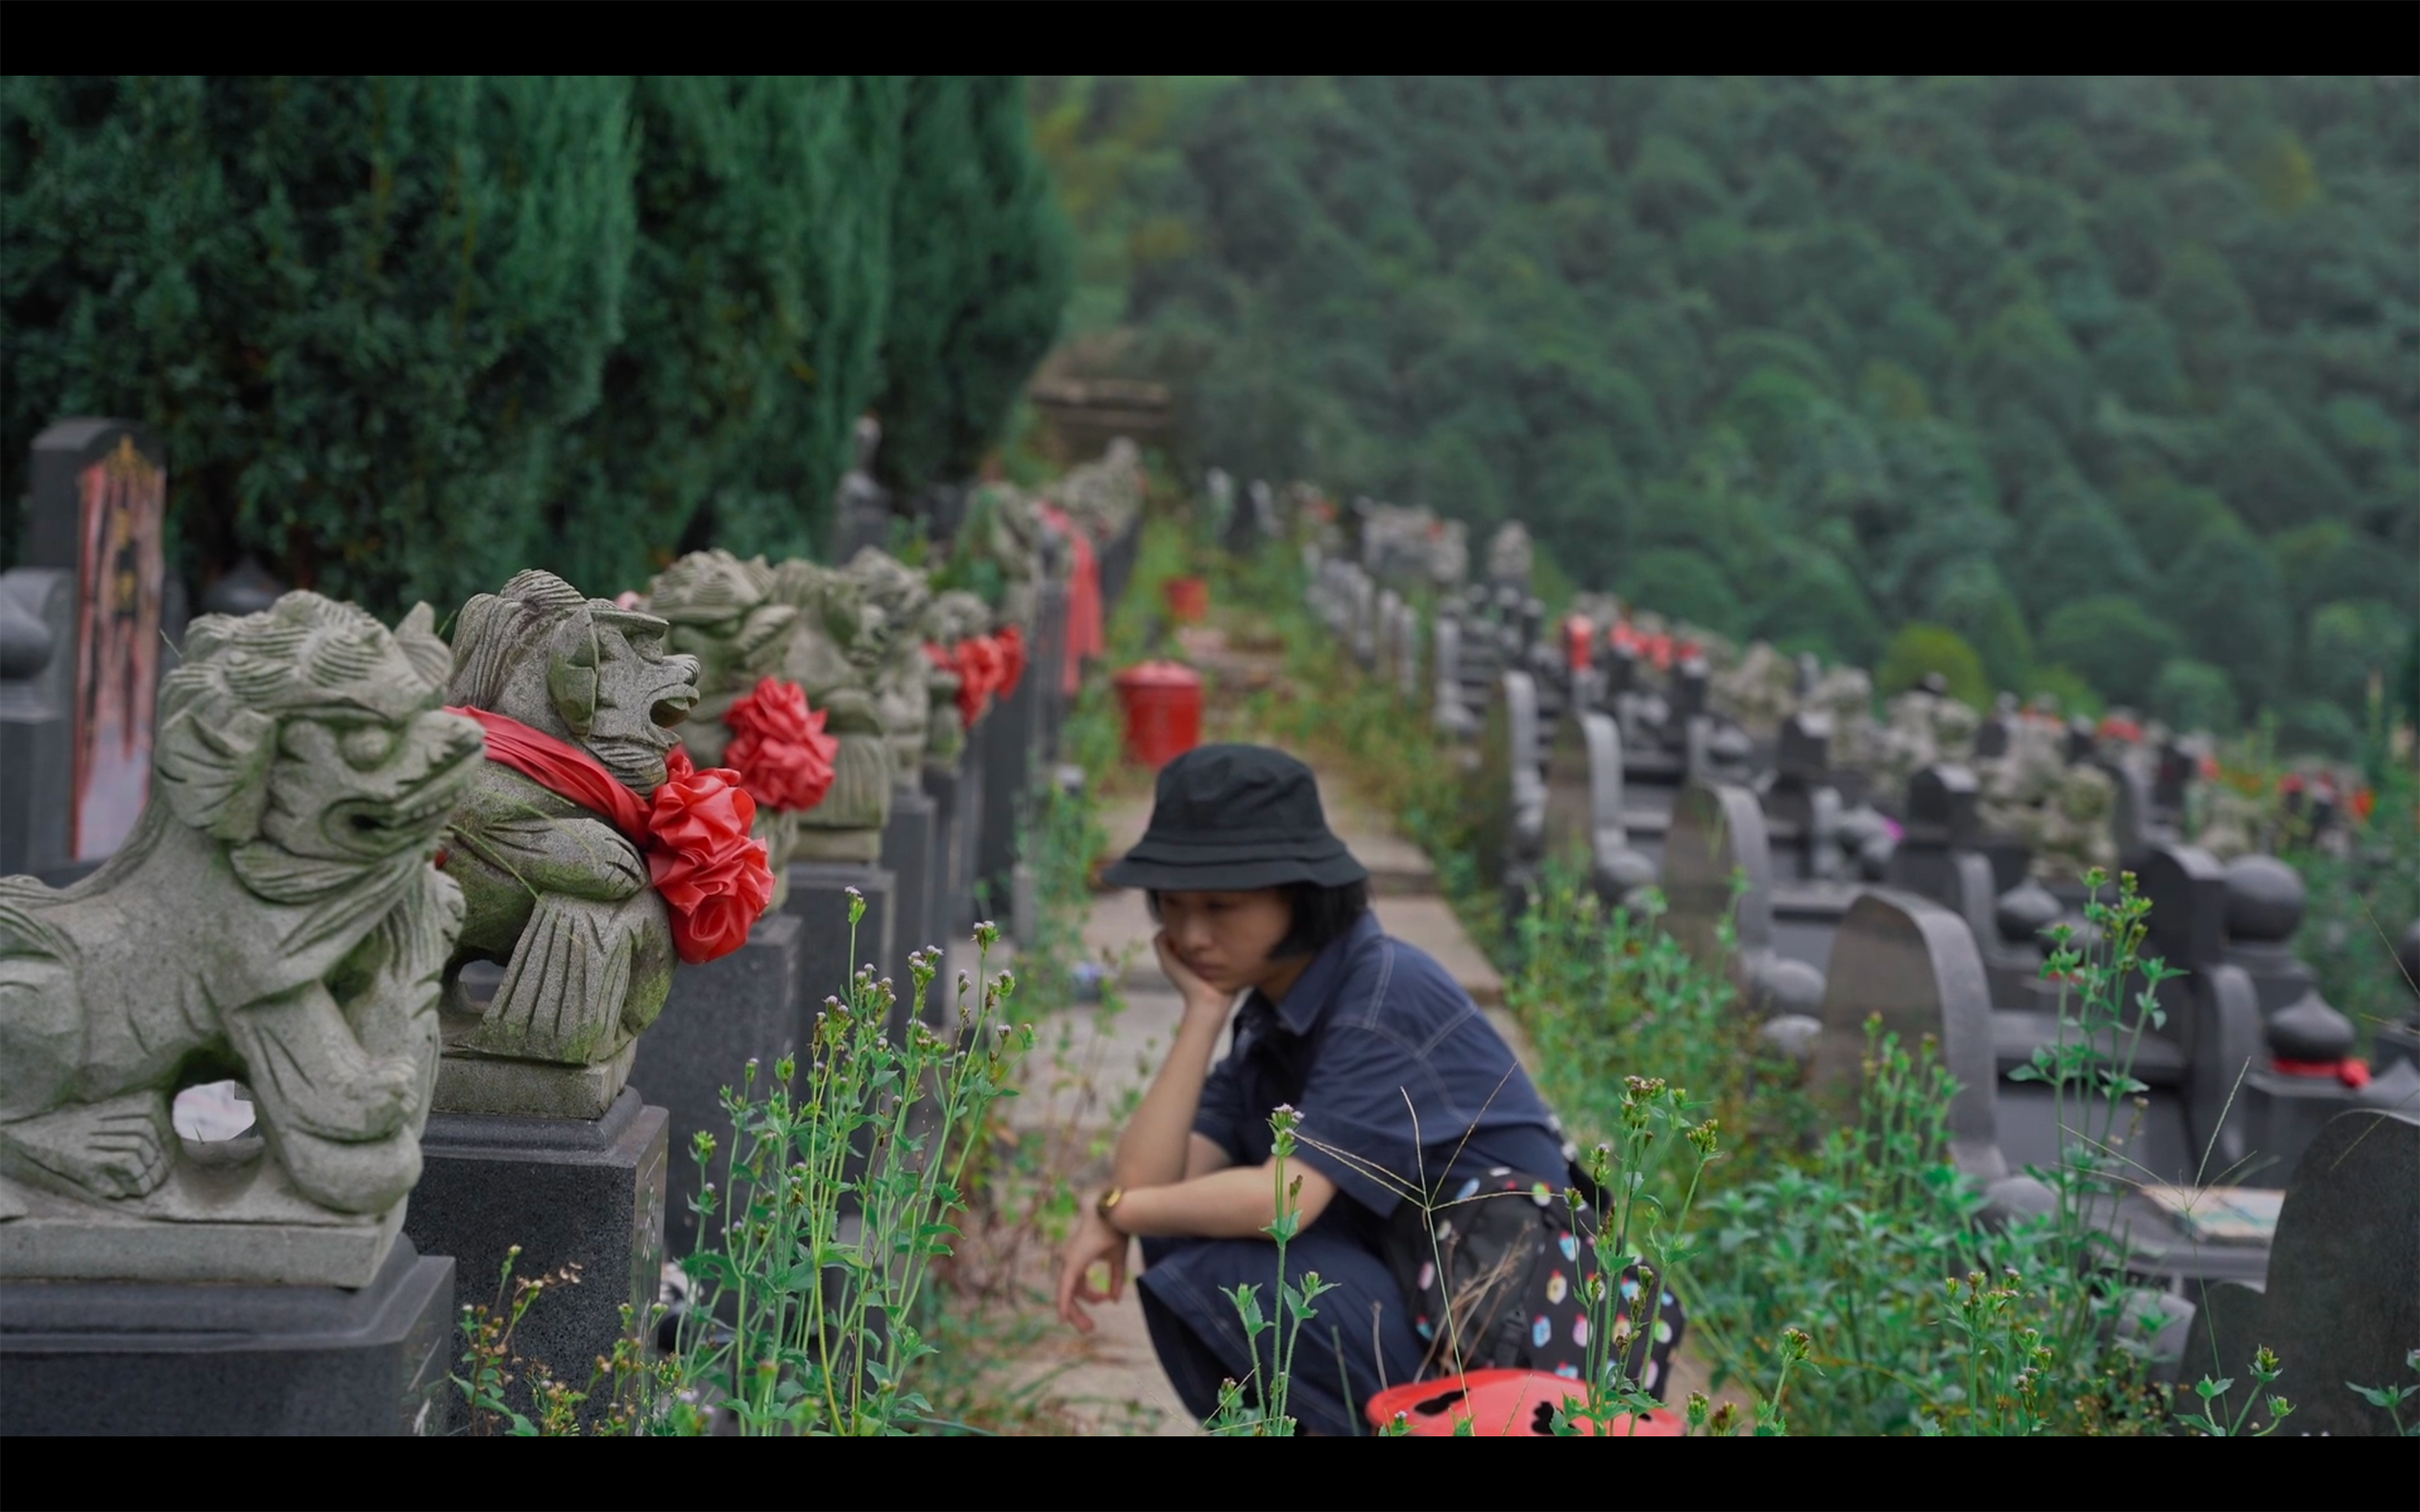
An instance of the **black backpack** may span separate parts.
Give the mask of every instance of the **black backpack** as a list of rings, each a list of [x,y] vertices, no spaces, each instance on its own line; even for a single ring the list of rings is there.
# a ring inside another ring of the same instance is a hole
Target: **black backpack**
[[[1435,1194],[1426,1209],[1409,1200],[1398,1204],[1389,1221],[1389,1258],[1426,1352],[1420,1380],[1450,1375],[1461,1369],[1536,1369],[1577,1380],[1585,1373],[1591,1319],[1585,1287],[1594,1266],[1593,1241],[1604,1196],[1576,1166],[1564,1185],[1499,1166],[1481,1177],[1465,1177]],[[1685,1318],[1672,1292],[1660,1284],[1644,1353],[1634,1344],[1629,1356],[1641,1387],[1661,1400],[1672,1354],[1680,1340]],[[1639,1317],[1639,1279],[1634,1268],[1622,1273],[1616,1320]],[[1567,1184],[1584,1198],[1576,1213],[1564,1196]]]

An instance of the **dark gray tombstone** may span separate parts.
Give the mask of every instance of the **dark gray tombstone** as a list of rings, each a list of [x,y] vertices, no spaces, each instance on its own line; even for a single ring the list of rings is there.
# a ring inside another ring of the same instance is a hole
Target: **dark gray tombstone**
[[[1066,705],[1065,674],[1068,597],[1067,584],[1054,567],[1053,577],[1044,583],[1037,596],[1036,621],[1029,634],[1030,658],[1024,681],[1033,683],[1033,699],[1027,737],[1028,742],[1027,790],[1029,807],[1033,785],[1053,762]],[[1054,561],[1064,548],[1058,537],[1050,536]]]
[[[2299,876],[2274,857],[2245,856],[2223,868],[2196,848],[2163,843],[2148,852],[2140,868],[2144,893],[2151,900],[2151,948],[2189,975],[2169,987],[2164,1001],[2180,1025],[2196,1134],[2241,1184],[2275,1187],[2285,1180],[2318,1131],[2339,1114],[2362,1104],[2365,1094],[2339,1073],[2356,1039],[2351,1021],[2318,996],[2312,972],[2291,953],[2290,939],[2302,917],[2303,891]]]
[[[885,869],[869,865],[792,863],[788,870],[789,894],[785,909],[801,923],[797,1002],[801,1023],[800,1043],[807,1043],[809,1027],[827,997],[845,996],[857,969],[872,965],[879,975],[887,974],[895,942],[895,875]],[[852,888],[866,901],[863,917],[855,927],[853,948],[849,912]],[[999,900],[1004,914],[1007,899]]]
[[[2181,1404],[2198,1404],[2190,1387],[2205,1377],[2234,1380],[2234,1389],[2212,1405],[2231,1420],[2254,1387],[2247,1366],[2260,1347],[2275,1350],[2283,1373],[2263,1394],[2283,1396],[2294,1406],[2285,1431],[2342,1437],[2392,1435],[2393,1420],[2351,1388],[2406,1386],[2412,1380],[2407,1356],[2420,1338],[2420,1122],[2408,1115],[2360,1109],[2334,1116],[2303,1151],[2286,1193],[2262,1284],[2219,1282],[2200,1288],[2179,1375]],[[2269,1420],[2264,1404],[2254,1411],[2255,1424]]]
[[[1611,641],[1609,637],[1596,662],[1601,671],[1601,695],[1609,710],[1613,698],[1639,690],[1638,655],[1634,648]]]
[[[1395,655],[1395,674],[1398,696],[1405,704],[1416,707],[1419,701],[1422,678],[1418,615],[1409,604],[1398,602],[1395,608],[1392,639]]]
[[[696,1134],[709,1132],[725,1153],[733,1147],[734,1134],[720,1095],[725,1088],[745,1092],[745,1068],[752,1059],[761,1064],[753,1097],[763,1097],[779,1057],[801,1044],[797,999],[803,927],[797,917],[783,912],[762,918],[741,948],[711,963],[678,968],[663,1013],[639,1040],[630,1082],[669,1116],[665,1233],[674,1255],[686,1255],[695,1248],[698,1225],[690,1205],[699,1190],[700,1175],[691,1152]]]
[[[1938,764],[1918,770],[1909,780],[1904,832],[1894,851],[1886,879],[1890,886],[1925,897],[1956,911],[1981,938],[1991,923],[1991,908],[1996,895],[1990,864],[1975,848],[1979,833],[1976,813],[1978,787],[1972,772],[1959,765]]]
[[[2244,1081],[2265,1058],[2257,990],[2246,972],[2227,961],[2225,868],[2199,848],[2170,843],[2155,846],[2139,866],[2140,887],[2151,905],[2144,951],[2186,974],[2163,987],[2162,996],[2182,1059],[2188,1130],[2194,1147],[2209,1151],[2210,1178],[2275,1186],[2285,1173],[2266,1161],[2266,1182],[2253,1161],[2257,1133],[2239,1095]]]
[[[1676,732],[1684,735],[1692,720],[1708,712],[1710,671],[1704,658],[1692,656],[1682,660],[1674,668],[1671,681],[1670,722]]]
[[[985,721],[991,725],[982,745],[982,825],[976,859],[974,885],[982,910],[1004,919],[1018,834],[1029,812],[1034,775],[1038,681],[1031,666],[1005,700],[996,700]]]
[[[1350,565],[1347,579],[1349,618],[1348,623],[1349,648],[1356,662],[1365,670],[1373,669],[1376,661],[1376,612],[1377,603],[1375,587],[1368,574],[1357,565]]]
[[[1693,783],[1682,788],[1676,803],[1662,853],[1661,883],[1667,905],[1662,926],[1702,965],[1729,970],[1716,932],[1720,920],[1733,912],[1732,891],[1735,875],[1744,874],[1746,888],[1738,897],[1734,918],[1738,947],[1743,959],[1772,947],[1772,871],[1762,813],[1752,792],[1734,785]]]
[[[1900,892],[1878,890],[1862,894],[1844,915],[1831,955],[1820,1016],[1823,1026],[1812,1071],[1816,1090],[1843,1110],[1860,1086],[1867,1019],[1876,1015],[1912,1051],[1927,1036],[1936,1042],[1943,1066],[1959,1085],[1949,1109],[1948,1133],[1952,1160],[1960,1170],[1990,1187],[2010,1176],[1995,1128],[1995,1063],[1991,1001],[1980,959],[1965,922],[1930,900]]]
[[[1654,884],[1657,878],[1656,861],[1631,845],[1627,828],[1620,732],[1614,720],[1605,713],[1590,711],[1580,714],[1580,726],[1586,763],[1592,888],[1608,904],[1623,905],[1638,889]]]
[[[897,1027],[904,1032],[912,989],[908,958],[912,952],[944,943],[948,934],[935,919],[935,894],[937,804],[921,790],[903,788],[894,793],[892,814],[884,831],[882,866],[894,876],[895,919],[890,950],[882,957],[884,972],[893,978],[903,1000]]]
[[[1778,834],[1787,832],[1803,846],[1806,829],[1811,821],[1814,793],[1829,787],[1831,723],[1829,714],[1817,710],[1800,710],[1783,719],[1775,747],[1773,782],[1764,802],[1767,813]],[[1803,862],[1810,876],[1816,868],[1811,857]]]
[[[2192,785],[2199,780],[2203,752],[2192,743],[2171,739],[2162,744],[2154,765],[2149,804],[2155,822],[2168,834],[2175,834],[2183,824]]]
[[[597,1358],[609,1356],[624,1333],[621,1308],[632,1307],[631,1335],[641,1336],[659,1297],[665,1252],[669,1116],[630,1085],[599,1119],[580,1119],[434,1113],[423,1137],[424,1173],[408,1203],[402,1232],[421,1252],[452,1256],[463,1302],[495,1303],[496,1280],[512,1247],[521,1247],[513,1274],[532,1279],[576,1265],[579,1284],[548,1288],[515,1332],[515,1348],[524,1358],[543,1363],[560,1380],[585,1384]],[[507,1400],[523,1414],[533,1410],[525,1377],[507,1387]],[[592,1402],[580,1410],[585,1424],[600,1422],[609,1403]]]
[[[948,842],[947,885],[943,900],[944,922],[949,938],[964,938],[978,917],[975,884],[983,823],[985,750],[991,721],[980,718],[966,732],[957,761],[947,770],[927,767],[929,788],[945,813],[944,828]]]
[[[1434,628],[1434,697],[1433,723],[1440,732],[1452,741],[1465,740],[1477,732],[1477,722],[1467,702],[1462,672],[1462,622],[1456,617],[1440,613]]]
[[[461,1397],[448,1377],[456,1366],[456,1261],[423,1254],[403,1238],[396,1243],[375,1279],[366,1287],[5,1281],[0,1289],[0,1436],[374,1436],[444,1434],[456,1422]]]
[[[1480,792],[1478,855],[1482,876],[1500,888],[1508,918],[1522,910],[1545,852],[1546,790],[1538,763],[1538,731],[1535,686],[1526,673],[1509,670],[1499,679],[1483,732],[1477,780]]]
[[[1994,711],[1983,720],[1978,727],[1973,740],[1973,756],[1978,761],[1996,759],[2006,755],[2011,744],[2014,723],[2021,716],[2017,701],[2012,694],[2002,693],[1996,703]]]
[[[1379,589],[1372,613],[1370,637],[1372,644],[1371,670],[1387,683],[1395,683],[1399,677],[1398,665],[1400,659],[1394,638],[1398,610],[1402,607],[1400,595],[1391,588]]]
[[[63,786],[54,771],[28,774],[38,795],[62,805],[64,858],[44,875],[57,885],[89,873],[130,835],[147,801],[157,688],[168,659],[165,454],[148,429],[125,420],[77,418],[42,430],[32,445],[24,565],[68,573],[72,595],[68,636],[53,646],[68,688],[67,763]]]

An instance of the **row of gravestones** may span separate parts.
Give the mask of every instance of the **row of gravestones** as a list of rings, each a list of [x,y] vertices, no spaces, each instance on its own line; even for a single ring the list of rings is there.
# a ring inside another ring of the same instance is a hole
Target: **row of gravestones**
[[[1,788],[17,875],[0,876],[0,1432],[443,1431],[452,1415],[457,1277],[472,1301],[516,1245],[522,1276],[576,1265],[587,1280],[523,1320],[520,1354],[574,1381],[656,1306],[666,1245],[697,1244],[691,1136],[729,1133],[721,1090],[806,1042],[817,1006],[862,964],[905,987],[908,954],[1011,902],[1012,933],[1033,907],[1015,843],[1054,753],[1076,675],[1068,607],[1089,547],[1048,503],[1011,493],[991,554],[1010,590],[999,613],[865,546],[841,569],[695,552],[616,602],[532,571],[465,604],[447,641],[424,605],[392,630],[352,606],[300,591],[169,633],[164,553],[168,472],[155,439],[124,421],[65,421],[36,440],[29,563],[0,580]]]
[[[1966,737],[1978,769],[1938,761],[1914,767],[1897,792],[1876,791],[1879,773],[1835,762],[1833,704],[1862,707],[1867,690],[1801,661],[1795,708],[1763,742],[1709,709],[1709,669],[1689,648],[1615,643],[1582,626],[1566,649],[1544,644],[1518,546],[1499,537],[1487,586],[1444,585],[1433,629],[1433,719],[1443,738],[1475,741],[1481,866],[1516,908],[1536,882],[1549,833],[1585,836],[1595,890],[1619,902],[1660,881],[1668,927],[1704,960],[1723,959],[1771,1043],[1836,1091],[1854,1080],[1869,1014],[1908,1041],[1932,1037],[1962,1088],[1951,1116],[1953,1155],[2002,1218],[2044,1209],[2052,1195],[2025,1170],[2052,1166],[2079,1138],[2106,1146],[2124,1178],[2092,1214],[2142,1278],[2235,1301],[2199,1311],[2171,1297],[2164,1345],[2173,1364],[2191,1317],[2197,1353],[2225,1337],[2217,1374],[2239,1370],[2255,1320],[2274,1314],[2303,1351],[2303,1380],[2398,1379],[2404,1346],[2420,1341],[2413,1246],[2414,1117],[2420,1116],[2420,1016],[2377,1029],[2376,1075],[2352,1061],[2353,1026],[2321,999],[2289,945],[2304,905],[2300,877],[2275,858],[2247,854],[2225,866],[2176,837],[2197,759],[2183,742],[2128,752],[2084,725],[2059,727],[2005,703]],[[2187,973],[2161,990],[2165,1027],[2145,1030],[2130,1058],[2142,1090],[2110,1129],[2071,1107],[2065,1125],[2047,1085],[2010,1076],[2060,1035],[2057,990],[2042,980],[2047,928],[2063,923],[2089,939],[2081,888],[2046,878],[2104,857],[2137,871],[2153,904],[2151,952]],[[1377,586],[1403,566],[1327,559],[1313,575],[1313,609],[1366,667],[1383,670],[1394,590]],[[1883,742],[1899,759],[1940,753],[1948,701],[1930,686],[1901,699]],[[2232,1231],[2174,1193],[2198,1191],[2203,1205],[2249,1204],[2250,1223]],[[2407,980],[2420,980],[2420,921],[2400,950]],[[2313,1418],[2360,1432],[2351,1396]],[[2324,1314],[2291,1299],[2305,1286],[2332,1300]],[[1723,957],[1716,925],[1733,921],[1737,953]]]

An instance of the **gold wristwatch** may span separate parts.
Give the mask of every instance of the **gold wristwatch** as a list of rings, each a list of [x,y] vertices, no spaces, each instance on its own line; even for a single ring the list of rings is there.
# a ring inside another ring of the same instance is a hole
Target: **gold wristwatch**
[[[1095,1208],[1096,1213],[1113,1232],[1124,1233],[1113,1217],[1113,1212],[1123,1199],[1125,1192],[1122,1187],[1113,1187],[1102,1193],[1097,1200]]]

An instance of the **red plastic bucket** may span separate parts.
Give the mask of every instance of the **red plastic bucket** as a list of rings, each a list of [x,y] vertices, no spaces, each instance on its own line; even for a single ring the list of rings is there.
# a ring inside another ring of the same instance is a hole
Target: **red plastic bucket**
[[[1458,1421],[1469,1419],[1472,1436],[1551,1436],[1552,1410],[1561,1404],[1585,1404],[1585,1384],[1542,1371],[1484,1370],[1395,1386],[1369,1399],[1365,1410],[1371,1427],[1384,1429],[1398,1413],[1403,1414],[1412,1436],[1454,1436]],[[1636,1418],[1617,1417],[1605,1427],[1602,1436],[1682,1436],[1682,1424],[1669,1412],[1654,1412]],[[1593,1425],[1576,1425],[1584,1435],[1595,1432]]]
[[[1207,581],[1198,577],[1171,578],[1164,585],[1165,597],[1173,617],[1179,623],[1196,623],[1207,618],[1209,604]]]
[[[1198,744],[1203,698],[1201,677],[1192,669],[1173,662],[1150,661],[1124,670],[1113,679],[1124,715],[1125,750],[1130,759],[1154,769]]]

